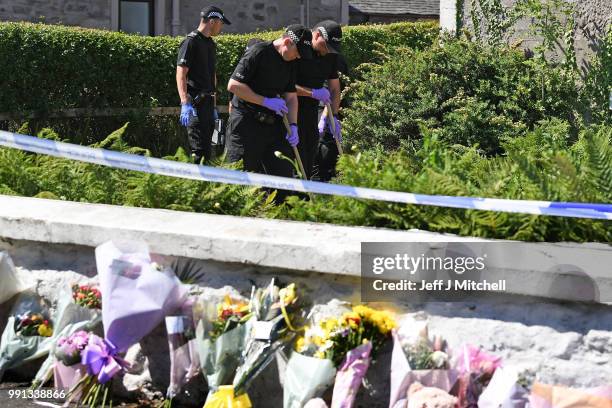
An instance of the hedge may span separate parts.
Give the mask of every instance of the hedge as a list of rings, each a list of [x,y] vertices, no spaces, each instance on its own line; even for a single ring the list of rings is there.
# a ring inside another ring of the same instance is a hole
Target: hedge
[[[158,106],[174,106],[179,104],[175,81],[175,66],[177,49],[182,37],[144,37],[115,32],[51,25],[9,22],[0,24],[0,112],[31,110],[42,111],[69,108],[139,107]],[[376,60],[375,43],[380,43],[387,48],[397,46],[424,48],[431,44],[437,36],[438,27],[434,22],[345,27],[344,52],[350,67]],[[249,38],[256,36],[265,39],[277,38],[280,31],[235,35],[222,35],[216,38],[218,49],[218,79],[221,102],[225,102],[227,81]]]

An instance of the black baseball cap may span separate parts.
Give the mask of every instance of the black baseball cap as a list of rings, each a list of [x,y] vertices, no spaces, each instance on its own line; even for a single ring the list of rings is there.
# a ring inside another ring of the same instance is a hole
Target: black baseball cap
[[[298,24],[294,24],[286,27],[285,34],[296,44],[301,59],[313,59],[312,42],[312,32],[308,29],[302,25]]]
[[[329,52],[334,53],[339,53],[341,49],[342,30],[340,24],[332,20],[325,20],[315,25],[314,29],[319,31],[323,37],[326,41]]]
[[[222,20],[224,24],[231,25],[231,23],[224,15],[223,11],[219,8],[215,6],[209,6],[209,7],[202,9],[200,14],[201,18],[218,18]]]

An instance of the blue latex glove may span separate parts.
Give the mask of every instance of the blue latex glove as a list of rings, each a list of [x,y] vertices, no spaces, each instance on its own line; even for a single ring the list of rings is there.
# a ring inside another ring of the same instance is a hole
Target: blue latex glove
[[[298,126],[294,124],[293,123],[290,127],[291,129],[291,133],[286,133],[286,138],[290,145],[293,147],[297,146],[299,142],[298,130]]]
[[[268,98],[264,97],[263,106],[275,112],[277,115],[282,116],[288,113],[288,108],[287,108],[285,100],[281,98]]]
[[[318,128],[320,136],[323,136],[326,128],[327,128],[329,132],[334,136],[334,138],[340,142],[342,142],[341,129],[341,122],[334,116],[334,120],[336,128],[336,132],[335,135],[330,124],[327,115],[322,115],[318,124]]]
[[[189,123],[192,116],[195,117],[197,116],[196,112],[194,108],[191,103],[186,103],[181,105],[180,123],[184,126],[188,126]]]
[[[213,113],[213,118],[215,121],[219,119],[219,113],[217,108],[214,108]]]
[[[329,91],[324,87],[322,88],[313,88],[312,91],[312,97],[317,100],[324,103],[324,104],[331,103],[331,96]]]

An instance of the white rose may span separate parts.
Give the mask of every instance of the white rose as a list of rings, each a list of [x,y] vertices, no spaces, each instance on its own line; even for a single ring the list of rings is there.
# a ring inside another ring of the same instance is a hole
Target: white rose
[[[434,351],[431,355],[431,359],[433,363],[435,368],[441,368],[445,367],[448,361],[448,356],[445,352],[439,351]]]

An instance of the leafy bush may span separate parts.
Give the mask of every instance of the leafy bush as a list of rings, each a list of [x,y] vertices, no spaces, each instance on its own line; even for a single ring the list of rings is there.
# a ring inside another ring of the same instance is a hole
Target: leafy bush
[[[612,233],[609,221],[515,214],[401,204],[317,195],[314,201],[304,201],[294,196],[284,205],[275,207],[271,196],[256,188],[194,181],[121,170],[24,152],[0,147],[0,193],[96,203],[103,203],[244,216],[261,216],[296,220],[405,229],[416,228],[462,235],[534,241],[611,241]],[[568,123],[558,120],[541,123],[526,135],[503,142],[507,156],[490,158],[473,148],[443,143],[439,131],[424,130],[423,148],[413,153],[401,151],[390,154],[381,150],[369,150],[355,156],[343,155],[340,161],[340,183],[389,190],[443,195],[567,201],[612,202],[612,128],[603,126],[590,128],[582,132],[577,142],[571,143]],[[128,125],[115,132],[96,146],[148,155],[145,149],[131,147],[122,140]],[[187,155],[180,148],[171,160],[188,161]],[[38,136],[58,140],[58,135],[47,129]]]
[[[65,108],[102,108],[175,106],[179,104],[175,81],[175,69],[177,50],[182,37],[145,37],[113,32],[52,25],[0,22],[0,92],[0,112],[38,111],[42,113]],[[33,120],[29,124],[34,133],[45,127],[51,127],[75,143],[93,144],[128,120],[132,124],[125,138],[132,144],[148,148],[157,156],[168,154],[180,146],[186,147],[184,134],[175,117],[148,117],[136,114],[119,117]],[[377,56],[370,52],[379,42],[387,47],[402,46],[421,48],[428,46],[437,35],[438,26],[433,23],[398,23],[386,26],[351,27],[345,28],[346,36],[344,50],[351,66],[376,60]],[[218,91],[220,104],[227,103],[227,82],[250,37],[255,36],[270,40],[278,37],[281,31],[236,35],[222,35],[216,38],[218,46]],[[1,127],[14,129],[19,124],[0,124]]]
[[[597,55],[592,64],[586,80],[586,94],[593,121],[600,122],[604,122],[612,126],[612,113],[610,109],[610,93],[612,93],[612,27],[609,27],[607,36],[600,43]]]
[[[114,32],[53,25],[22,23],[0,23],[0,83],[3,91],[0,97],[0,112],[31,110],[47,110],[77,107],[126,107],[175,106],[178,102],[175,80],[175,69],[177,50],[182,37],[145,37]],[[432,23],[399,23],[386,26],[347,27],[344,49],[349,63],[353,66],[373,60],[371,52],[374,42],[382,43],[389,47],[396,46],[423,48],[431,44],[437,34],[437,25]],[[218,36],[215,40],[218,46],[218,72],[219,92],[222,98],[228,94],[225,90],[229,77],[242,53],[249,38],[256,36],[265,39],[278,38],[280,31],[236,35],[232,34]]]
[[[203,212],[222,214],[228,212],[235,215],[254,216],[261,215],[272,202],[261,190],[242,186],[208,183],[123,170],[42,155],[37,155],[18,150],[0,148],[0,191],[4,194],[50,198],[57,198],[71,201],[109,204]],[[151,154],[145,149],[128,146],[123,137],[128,127],[127,125],[108,136],[103,142],[93,146],[137,154]],[[58,135],[50,129],[43,129],[37,136],[58,141]],[[165,159],[188,161],[188,157],[181,148],[176,154]]]
[[[451,146],[441,141],[439,132],[424,131],[423,148],[414,154],[399,150],[391,154],[380,150],[370,150],[356,156],[343,155],[339,164],[341,175],[338,181],[344,184],[389,190],[427,194],[535,200],[612,202],[612,128],[603,126],[590,128],[582,132],[577,142],[570,145],[569,124],[558,120],[541,123],[526,135],[503,142],[508,156],[488,158],[473,147],[469,148],[459,145]],[[317,196],[316,200],[310,202],[292,198],[289,204],[279,210],[278,216],[297,220],[406,229],[414,228],[462,235],[532,241],[610,241],[612,234],[609,221],[455,209],[438,207],[400,204],[326,196]]]
[[[363,75],[363,79],[353,83],[347,92],[350,101],[343,124],[348,134],[347,141],[363,147],[379,144],[386,149],[397,149],[404,143],[418,149],[422,137],[421,124],[437,131],[442,141],[469,146],[477,144],[488,155],[500,153],[503,139],[520,135],[533,128],[538,121],[548,118],[559,118],[570,123],[572,133],[577,134],[579,97],[576,90],[575,77],[562,68],[544,67],[525,57],[522,52],[503,48],[492,48],[461,40],[450,40],[422,51],[397,50],[394,56],[377,65],[369,65]]]

